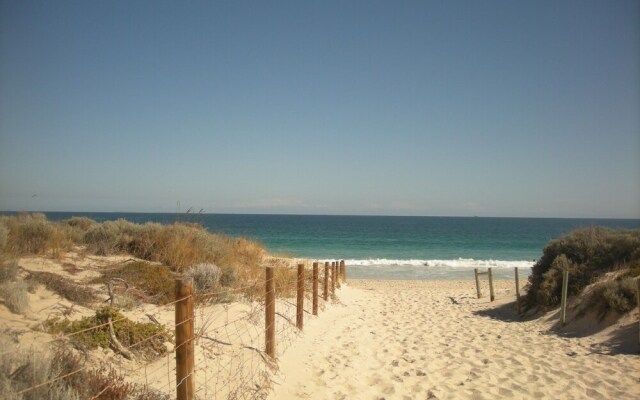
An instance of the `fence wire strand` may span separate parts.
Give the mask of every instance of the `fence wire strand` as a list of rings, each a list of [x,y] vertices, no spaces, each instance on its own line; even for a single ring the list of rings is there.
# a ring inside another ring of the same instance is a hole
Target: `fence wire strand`
[[[171,333],[185,324],[193,324],[194,336],[182,344],[168,345],[166,332],[160,331],[148,337],[139,338],[129,325],[118,324],[129,318],[123,317],[66,334],[59,335],[44,343],[50,345],[71,340],[78,335],[101,329],[108,328],[113,332],[110,347],[114,350],[103,365],[116,366],[123,379],[106,383],[86,398],[96,399],[108,397],[110,391],[118,389],[126,380],[130,382],[144,382],[143,389],[172,397],[179,385],[188,379],[194,379],[197,398],[216,399],[249,399],[266,397],[271,385],[270,373],[277,368],[277,358],[285,354],[301,333],[296,327],[297,305],[297,277],[294,269],[285,267],[273,267],[275,271],[276,309],[275,324],[276,350],[276,361],[270,358],[265,351],[266,338],[264,289],[266,285],[265,279],[258,279],[247,285],[194,294],[158,306],[157,311],[167,313],[179,303],[191,298],[194,303],[194,316],[179,323],[161,323],[155,318],[148,317]],[[194,344],[195,369],[188,376],[176,383],[176,364],[175,351],[187,344]],[[19,395],[69,379],[75,375],[98,369],[95,364],[86,363],[80,367],[21,389]],[[303,319],[312,318],[313,306],[313,273],[310,265],[305,265]],[[332,297],[323,299],[325,276],[324,264],[318,265],[317,299],[319,311],[324,311]],[[231,293],[238,296],[233,303],[223,304],[215,302]],[[17,347],[1,352],[0,357],[25,349]],[[334,276],[329,267],[329,288],[330,294]],[[164,321],[170,317],[165,314]]]

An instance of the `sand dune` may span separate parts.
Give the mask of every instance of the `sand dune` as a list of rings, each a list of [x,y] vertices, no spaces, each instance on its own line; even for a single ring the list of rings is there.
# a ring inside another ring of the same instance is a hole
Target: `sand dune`
[[[564,338],[547,332],[549,325],[540,320],[524,322],[493,318],[482,312],[513,300],[512,281],[496,282],[497,302],[489,303],[488,298],[476,299],[472,281],[457,282],[445,281],[352,281],[340,290],[341,305],[330,308],[317,319],[310,321],[300,339],[280,360],[280,371],[275,380],[272,399],[492,399],[500,398],[588,399],[627,399],[640,398],[640,356],[626,354],[608,355],[593,351],[593,338]]]

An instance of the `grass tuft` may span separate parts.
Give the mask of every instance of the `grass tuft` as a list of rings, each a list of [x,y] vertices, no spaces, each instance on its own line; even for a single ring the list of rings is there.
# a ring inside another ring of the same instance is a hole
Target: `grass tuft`
[[[16,281],[7,282],[0,284],[0,297],[4,298],[4,303],[11,312],[24,315],[28,312],[29,308],[28,285],[27,283],[20,279]]]

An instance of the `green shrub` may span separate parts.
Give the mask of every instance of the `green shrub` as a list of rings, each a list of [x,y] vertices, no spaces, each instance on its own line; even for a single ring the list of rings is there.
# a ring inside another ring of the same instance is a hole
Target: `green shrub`
[[[111,279],[118,278],[124,280],[130,287],[142,292],[145,301],[160,305],[168,303],[175,300],[175,277],[168,267],[144,262],[132,262],[115,269],[104,272],[102,277],[94,279],[92,283],[100,283],[107,284]]]
[[[619,313],[625,313],[631,311],[637,306],[636,293],[636,281],[632,278],[623,278],[599,283],[595,285],[588,302],[589,307],[596,310],[603,316],[609,311],[615,311]]]
[[[109,307],[105,307],[96,311],[95,316],[85,317],[76,321],[54,319],[44,322],[45,330],[53,334],[69,334],[78,333],[71,336],[71,340],[84,348],[94,348],[98,347],[107,348],[111,345],[108,323],[108,319],[111,318],[116,338],[126,347],[134,353],[139,354],[151,359],[166,353],[167,349],[164,343],[171,340],[171,335],[164,326],[148,323],[134,322],[125,317],[118,311]]]
[[[532,268],[532,273],[529,277],[530,288],[527,294],[525,303],[528,308],[546,309],[559,305],[562,276],[561,270],[565,267],[569,269],[569,282],[568,291],[569,295],[575,295],[581,292],[583,288],[592,283],[609,271],[627,270],[634,271],[640,267],[640,230],[617,230],[605,228],[587,228],[580,229],[552,241],[544,248],[543,255]]]

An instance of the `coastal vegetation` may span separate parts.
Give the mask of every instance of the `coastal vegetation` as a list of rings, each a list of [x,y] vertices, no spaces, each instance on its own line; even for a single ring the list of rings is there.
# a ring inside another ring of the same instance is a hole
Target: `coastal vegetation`
[[[527,309],[547,310],[560,304],[562,281],[562,270],[568,269],[570,277],[568,287],[569,296],[579,295],[586,287],[590,288],[587,301],[589,307],[603,315],[610,311],[622,313],[627,312],[636,307],[635,280],[640,274],[640,230],[619,230],[597,227],[576,230],[549,242],[543,251],[543,255],[535,264],[529,277],[529,288],[525,302]]]
[[[113,340],[109,325],[112,324],[113,334],[122,345],[128,348],[132,348],[134,353],[149,359],[154,359],[164,354],[168,351],[164,343],[172,340],[171,335],[164,326],[152,323],[142,323],[132,321],[115,309],[108,307],[103,307],[96,311],[94,315],[75,321],[70,321],[66,319],[55,319],[47,320],[44,325],[46,331],[53,334],[59,334],[70,335],[72,342],[80,349],[92,349],[97,347],[108,348],[113,345]]]
[[[179,272],[190,266],[200,263],[209,262],[221,266],[223,273],[232,274],[228,270],[247,268],[259,262],[264,254],[263,246],[254,241],[209,232],[199,224],[189,223],[180,223],[166,224],[152,223],[138,224],[122,219],[100,223],[85,217],[74,217],[61,221],[49,221],[43,213],[24,213],[14,216],[0,216],[0,250],[15,256],[47,254],[56,257],[78,246],[82,246],[89,254],[101,255],[128,254],[141,259],[166,265]]]

